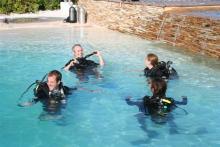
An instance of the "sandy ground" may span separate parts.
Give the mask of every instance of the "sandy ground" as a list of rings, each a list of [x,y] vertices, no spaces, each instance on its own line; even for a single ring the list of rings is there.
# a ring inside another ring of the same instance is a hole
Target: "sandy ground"
[[[45,17],[58,17],[65,18],[67,17],[66,14],[62,13],[61,10],[56,10],[52,11],[40,11],[35,13],[31,13],[19,14],[12,13],[9,15],[0,14],[0,19],[9,18],[30,18]]]
[[[98,27],[97,26],[93,24],[90,24],[86,23],[88,24],[69,23],[65,23],[61,21],[53,21],[51,22],[40,22],[24,23],[9,23],[11,24],[0,23],[0,31],[3,30],[21,29],[24,28],[48,28],[46,27],[50,28],[63,27],[90,27],[94,26]]]

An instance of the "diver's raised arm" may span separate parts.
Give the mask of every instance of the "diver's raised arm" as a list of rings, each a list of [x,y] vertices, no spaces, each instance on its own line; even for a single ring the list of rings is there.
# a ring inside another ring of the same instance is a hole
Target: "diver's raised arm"
[[[63,69],[66,71],[69,71],[71,67],[72,67],[76,64],[76,60],[74,59],[71,60],[65,65]]]
[[[131,97],[129,96],[128,95],[125,99],[126,103],[131,106],[136,105],[136,106],[140,106],[141,104],[142,103],[144,102],[139,100],[138,102],[138,100],[136,101],[131,100]]]
[[[103,59],[100,51],[96,51],[96,54],[99,59],[99,64],[100,66],[104,66],[105,63]]]
[[[33,105],[37,103],[39,101],[35,98],[34,98],[30,101],[25,102],[21,103],[18,103],[18,106],[21,107],[28,107]]]

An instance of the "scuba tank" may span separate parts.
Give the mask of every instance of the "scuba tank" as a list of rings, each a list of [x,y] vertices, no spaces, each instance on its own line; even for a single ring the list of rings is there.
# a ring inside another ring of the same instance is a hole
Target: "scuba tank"
[[[174,79],[177,78],[175,79],[179,78],[177,71],[170,65],[174,63],[172,61],[168,61],[166,65],[167,70],[168,69],[169,73],[169,77],[170,79]]]
[[[151,114],[155,114],[159,115],[164,116],[169,113],[172,109],[172,108],[174,105],[174,100],[171,98],[165,98],[167,97],[161,98],[157,97],[155,98],[149,97],[145,97],[144,100],[144,102],[147,108],[149,113]]]
[[[159,61],[158,68],[162,73],[164,78],[165,77],[167,79],[173,79],[178,78],[178,75],[175,69],[171,66],[173,63],[172,61],[166,61],[168,62],[161,61],[160,63]]]
[[[182,109],[186,116],[189,113],[184,109],[178,106],[179,105],[186,105],[187,103],[187,98],[186,96],[182,96],[182,102],[176,101],[172,98],[168,97],[158,98],[160,97],[153,98],[149,96],[146,96],[143,98],[145,109],[148,110],[148,113],[152,115],[156,115],[164,117],[170,112],[174,109],[177,108]],[[145,111],[146,112],[147,114],[147,111]]]

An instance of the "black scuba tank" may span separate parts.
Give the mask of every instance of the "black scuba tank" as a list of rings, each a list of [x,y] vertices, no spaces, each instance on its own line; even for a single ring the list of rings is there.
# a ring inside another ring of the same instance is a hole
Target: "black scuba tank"
[[[154,115],[156,114],[161,115],[165,115],[169,113],[172,109],[174,105],[174,100],[172,98],[168,98],[164,97],[166,98],[153,97],[145,96],[144,99],[144,105],[148,111],[148,113]]]
[[[177,71],[170,65],[174,62],[170,61],[166,62],[162,61],[160,63],[159,61],[158,67],[161,72],[162,72],[164,78],[165,77],[167,79],[174,79],[178,78],[178,74]]]

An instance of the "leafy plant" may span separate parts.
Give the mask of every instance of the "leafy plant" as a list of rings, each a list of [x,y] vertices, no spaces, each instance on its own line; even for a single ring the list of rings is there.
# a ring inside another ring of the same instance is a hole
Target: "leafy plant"
[[[58,9],[60,6],[60,0],[0,0],[0,13],[2,13],[7,14],[12,12],[15,13],[22,13],[35,12],[41,10],[51,10]]]

